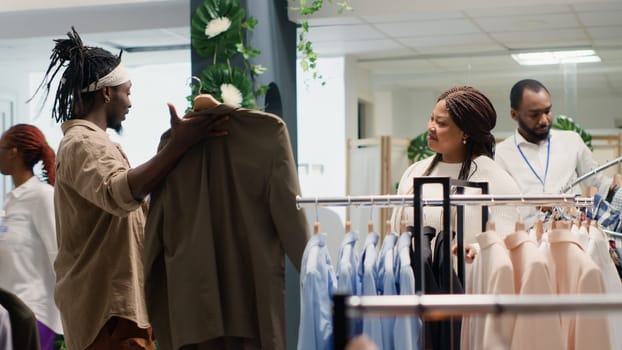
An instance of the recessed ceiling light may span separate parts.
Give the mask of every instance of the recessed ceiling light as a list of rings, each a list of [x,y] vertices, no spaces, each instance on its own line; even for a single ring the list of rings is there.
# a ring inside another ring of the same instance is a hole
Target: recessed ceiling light
[[[512,54],[512,58],[521,65],[546,65],[568,63],[576,63],[597,62],[601,61],[600,57],[595,54],[594,50],[577,50],[555,51],[551,51],[535,52]]]

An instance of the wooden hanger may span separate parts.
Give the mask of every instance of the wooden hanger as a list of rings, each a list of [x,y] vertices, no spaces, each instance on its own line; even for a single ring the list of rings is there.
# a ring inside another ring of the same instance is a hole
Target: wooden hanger
[[[519,219],[515,223],[515,232],[525,231],[525,226],[524,222]]]
[[[400,234],[407,232],[407,227],[408,221],[406,220],[401,220],[400,225]]]
[[[368,223],[368,233],[370,233],[374,232],[374,223],[371,219]]]
[[[496,226],[494,221],[490,220],[488,220],[486,224],[486,231],[496,231]]]
[[[319,221],[316,221],[313,226],[313,233],[316,234],[320,233],[321,229],[321,227]]]
[[[386,230],[386,234],[390,234],[392,230],[391,227],[391,220],[386,220],[385,223]]]
[[[538,242],[541,240],[544,233],[544,224],[542,220],[540,219],[538,219],[535,223],[535,230],[536,238]]]
[[[568,230],[571,229],[572,223],[571,221],[566,220],[562,220],[557,222],[557,228],[560,229],[564,229]]]
[[[313,227],[313,233],[316,234],[320,233],[321,229],[319,220],[318,205],[318,197],[316,197],[315,208],[315,221]]]
[[[352,231],[351,222],[350,220],[346,220],[345,225],[345,233],[348,233]]]

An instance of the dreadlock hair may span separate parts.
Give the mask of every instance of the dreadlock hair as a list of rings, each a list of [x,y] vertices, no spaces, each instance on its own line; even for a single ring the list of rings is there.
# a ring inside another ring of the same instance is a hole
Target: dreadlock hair
[[[484,155],[492,158],[494,154],[495,139],[490,131],[495,127],[497,115],[493,105],[485,95],[475,88],[466,86],[458,86],[449,89],[444,92],[438,97],[437,102],[445,100],[446,107],[450,116],[453,121],[468,137],[466,145],[465,156],[460,170],[458,179],[467,181],[471,173],[470,169],[473,157]],[[441,154],[437,153],[429,167],[425,171],[423,176],[428,176],[442,158]]]
[[[82,92],[82,90],[109,73],[120,64],[122,51],[117,57],[103,48],[86,46],[73,26],[67,34],[68,39],[55,39],[55,46],[50,57],[50,63],[44,77],[35,94],[44,86],[45,92],[43,103],[48,99],[51,85],[61,68],[66,67],[59,82],[54,101],[52,116],[58,123],[87,114],[95,101],[96,91],[88,92]]]
[[[54,185],[55,181],[55,153],[48,144],[42,132],[36,126],[25,124],[16,124],[8,129],[2,136],[10,147],[14,147],[17,149],[21,159],[26,167],[32,169],[37,162],[42,161],[43,167],[43,177],[50,185]]]
[[[536,93],[539,93],[542,89],[546,91],[550,96],[548,89],[540,82],[536,80],[532,79],[523,79],[518,82],[511,88],[510,95],[510,104],[511,108],[517,110],[522,102],[523,91],[527,89]]]

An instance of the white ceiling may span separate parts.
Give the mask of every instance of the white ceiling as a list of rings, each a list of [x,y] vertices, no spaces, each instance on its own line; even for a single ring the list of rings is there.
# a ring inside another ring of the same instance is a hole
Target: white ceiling
[[[426,9],[409,9],[418,3],[410,0],[390,0],[383,9],[377,2],[351,0],[354,10],[332,18],[325,10],[321,18],[311,20],[310,38],[319,54],[329,56],[353,55],[360,64],[372,73],[372,80],[376,88],[384,89],[405,88],[446,88],[448,83],[464,83],[477,82],[477,86],[492,89],[497,88],[500,80],[514,81],[526,77],[537,77],[560,87],[563,83],[563,70],[559,65],[528,68],[519,65],[511,59],[509,54],[544,49],[593,48],[601,58],[603,62],[577,65],[577,82],[583,90],[593,90],[596,94],[605,89],[622,94],[622,1],[484,1],[454,2],[455,7],[448,9],[446,1],[438,5],[428,4]]]
[[[558,65],[530,68],[521,67],[510,58],[509,54],[537,49],[592,48],[601,56],[603,62],[577,65],[577,81],[581,88],[599,93],[604,89],[618,95],[622,94],[622,1],[556,0],[485,0],[424,2],[411,0],[350,0],[354,10],[338,15],[334,6],[327,4],[322,12],[311,20],[310,38],[321,57],[349,55],[371,74],[373,86],[378,89],[447,87],[448,83],[477,83],[478,87],[490,89],[499,88],[499,81],[504,81],[503,90],[507,90],[507,82],[530,76],[545,80],[550,84],[563,84],[563,71]],[[74,24],[88,44],[114,48],[189,44],[189,0],[129,1],[122,4],[15,11],[0,11],[0,67],[5,67],[45,64],[53,43],[51,39],[61,37]],[[188,58],[187,50],[140,53],[125,52],[124,57],[127,64],[171,61]]]

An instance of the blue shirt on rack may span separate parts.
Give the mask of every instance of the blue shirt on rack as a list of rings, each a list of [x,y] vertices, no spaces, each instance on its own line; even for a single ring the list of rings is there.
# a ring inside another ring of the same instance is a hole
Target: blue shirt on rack
[[[301,284],[301,316],[299,327],[298,350],[329,350],[333,348],[332,339],[333,334],[332,315],[332,297],[336,284],[335,274],[326,244],[326,233],[319,233],[312,236],[305,248],[302,261],[300,278]]]
[[[358,295],[359,293],[356,271],[358,264],[359,257],[354,247],[359,239],[359,233],[353,231],[345,234],[339,250],[338,259],[336,270],[337,284],[337,292],[352,295]],[[361,333],[362,329],[362,324],[360,319],[351,319],[350,321],[351,335],[356,335]]]
[[[395,247],[398,237],[396,233],[390,233],[384,237],[382,245],[376,264],[376,268],[377,272],[376,276],[377,280],[376,281],[377,295],[397,295],[395,275],[394,274],[395,251]],[[382,344],[378,344],[381,349],[386,350],[391,350],[395,349],[393,341],[393,337],[395,318],[393,317],[384,317],[381,319],[382,339]]]
[[[400,235],[397,245],[397,253],[395,263],[395,275],[398,276],[397,290],[399,295],[415,295],[415,285],[414,274],[410,262],[410,250],[411,232],[405,232]],[[397,317],[395,321],[394,332],[394,341],[395,349],[421,349],[421,340],[422,324],[420,318],[416,317]]]
[[[377,290],[376,283],[377,277],[376,262],[378,253],[376,247],[379,240],[379,234],[376,232],[370,232],[367,236],[360,258],[358,269],[358,276],[360,295],[377,295]],[[382,338],[382,334],[381,319],[376,316],[368,316],[363,319],[362,326],[362,332],[368,336],[373,342],[379,346],[383,345]]]

